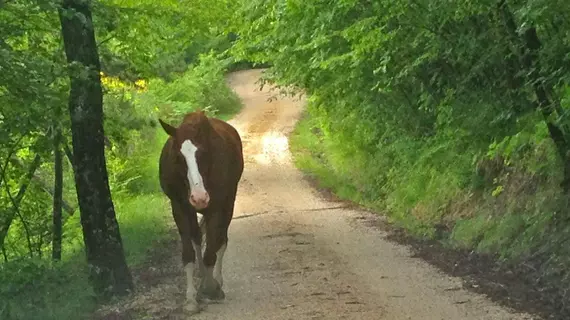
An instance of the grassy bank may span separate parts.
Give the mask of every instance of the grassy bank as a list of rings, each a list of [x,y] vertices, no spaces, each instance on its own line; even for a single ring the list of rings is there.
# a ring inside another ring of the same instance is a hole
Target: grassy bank
[[[132,271],[147,260],[150,249],[177,235],[172,229],[170,209],[166,198],[161,192],[158,179],[158,161],[162,146],[167,137],[155,119],[160,117],[178,125],[182,114],[203,107],[209,114],[228,120],[242,108],[239,99],[224,83],[225,65],[211,56],[203,56],[200,64],[193,66],[171,82],[155,79],[135,85],[124,83],[116,79],[104,78],[104,84],[107,91],[105,98],[106,134],[110,141],[110,146],[106,151],[110,185],[127,261]],[[54,262],[50,260],[50,242],[42,243],[40,237],[44,237],[50,233],[49,214],[44,220],[42,228],[37,234],[31,234],[31,242],[41,244],[33,258],[18,253],[25,252],[25,228],[17,222],[12,226],[6,243],[9,250],[6,260],[0,264],[0,319],[82,319],[88,317],[99,303],[94,296],[87,278],[87,265],[85,261],[79,213],[77,209],[73,215],[65,217],[64,232],[64,244],[62,261]],[[71,168],[67,164],[65,175],[65,198],[76,206]],[[46,174],[53,171],[50,164],[43,169]],[[49,210],[49,200],[43,209]],[[53,178],[47,174],[45,178],[49,181]]]
[[[560,168],[552,142],[547,133],[546,126],[539,123],[490,146],[487,150],[472,146],[468,137],[455,136],[441,137],[416,142],[402,137],[384,144],[378,143],[377,148],[360,148],[362,136],[358,131],[363,129],[362,121],[322,112],[313,101],[303,118],[297,125],[291,137],[291,147],[295,163],[304,173],[315,178],[322,187],[330,189],[341,198],[353,201],[387,215],[390,222],[404,229],[415,238],[437,240],[444,246],[455,249],[465,249],[492,256],[501,266],[528,266],[525,276],[538,288],[546,288],[559,299],[565,299],[565,288],[569,281],[565,272],[570,265],[570,252],[566,244],[570,234],[570,227],[563,223],[567,202],[558,186],[560,179]]]
[[[97,304],[87,277],[87,265],[84,257],[79,212],[66,220],[64,236],[65,238],[64,255],[61,262],[52,262],[46,258],[12,260],[1,265],[0,281],[2,285],[0,291],[0,313],[3,319],[84,319],[93,311]],[[165,199],[154,187],[155,191],[142,193],[134,192],[114,192],[114,202],[128,264],[132,268],[145,261],[149,248],[173,236],[168,221],[170,217]],[[156,138],[144,149],[149,153],[137,160],[141,175],[154,178],[156,174],[155,160],[158,156],[163,135],[158,129],[154,129]],[[155,181],[149,180],[144,182],[149,185],[156,185]]]

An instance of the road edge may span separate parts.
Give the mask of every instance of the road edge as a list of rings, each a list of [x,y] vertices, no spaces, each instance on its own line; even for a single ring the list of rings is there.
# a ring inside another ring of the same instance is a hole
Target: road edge
[[[412,253],[412,258],[418,258],[430,264],[446,275],[460,278],[463,284],[463,288],[471,292],[482,295],[497,305],[544,319],[561,320],[570,319],[570,313],[564,310],[565,301],[559,294],[550,290],[548,283],[540,283],[536,267],[513,263],[509,264],[501,263],[498,256],[479,253],[469,250],[452,248],[437,240],[416,238],[404,229],[389,222],[386,214],[364,206],[356,202],[340,197],[329,188],[322,186],[317,176],[298,167],[294,160],[293,165],[300,171],[303,177],[319,196],[328,201],[336,202],[356,209],[366,215],[365,219],[358,219],[358,223],[381,230],[386,234],[385,239],[391,242],[408,247]],[[295,148],[290,148],[293,158]],[[302,120],[302,116],[295,126]]]

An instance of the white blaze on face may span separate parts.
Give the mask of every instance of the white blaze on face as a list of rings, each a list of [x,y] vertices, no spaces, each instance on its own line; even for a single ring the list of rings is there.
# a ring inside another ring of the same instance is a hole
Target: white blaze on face
[[[185,159],[188,168],[187,173],[187,177],[190,187],[191,194],[190,201],[192,205],[199,209],[205,208],[208,204],[209,200],[209,196],[205,188],[202,177],[199,171],[196,156],[197,147],[189,140],[185,140],[181,146],[181,152]]]

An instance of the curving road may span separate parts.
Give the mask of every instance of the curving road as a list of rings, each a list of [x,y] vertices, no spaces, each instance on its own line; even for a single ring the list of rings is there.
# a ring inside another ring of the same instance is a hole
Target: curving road
[[[302,112],[304,102],[286,98],[268,102],[271,93],[266,89],[260,92],[257,83],[261,70],[249,70],[230,74],[228,82],[244,101],[245,107],[231,122],[242,134],[246,164],[239,191],[234,220],[230,228],[230,239],[224,262],[224,285],[227,299],[222,304],[210,304],[207,309],[191,319],[364,319],[407,320],[534,319],[528,315],[518,314],[489,302],[482,296],[464,290],[460,279],[448,277],[419,259],[411,258],[408,248],[386,241],[384,233],[362,222],[379,217],[324,199],[304,180],[302,174],[293,166],[288,149],[288,136]],[[165,261],[149,268],[138,280],[147,284],[129,300],[107,308],[107,319],[184,319],[181,309],[185,281],[181,265],[178,244],[163,249]]]

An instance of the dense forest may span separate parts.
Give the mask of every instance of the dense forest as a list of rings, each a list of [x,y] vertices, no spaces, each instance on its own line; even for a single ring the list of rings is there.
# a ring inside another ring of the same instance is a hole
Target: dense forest
[[[199,107],[226,120],[241,109],[239,99],[227,86],[223,76],[234,69],[261,65],[270,66],[265,79],[309,97],[306,112],[290,141],[296,164],[338,195],[378,210],[416,237],[435,239],[449,246],[495,255],[506,264],[527,263],[541,276],[536,281],[554,280],[556,289],[566,293],[570,263],[568,198],[570,194],[570,85],[570,1],[381,1],[347,0],[330,1],[270,0],[233,1],[35,0],[3,0],[0,5],[0,319],[78,319],[103,299],[133,290],[128,269],[145,261],[148,248],[173,235],[169,210],[157,182],[157,158],[166,135],[157,127],[157,117],[176,123],[182,114]],[[106,259],[95,254],[108,244],[116,254],[111,265],[97,263]],[[98,272],[94,266],[124,271],[121,279]],[[93,231],[92,224],[108,235],[112,242]]]

